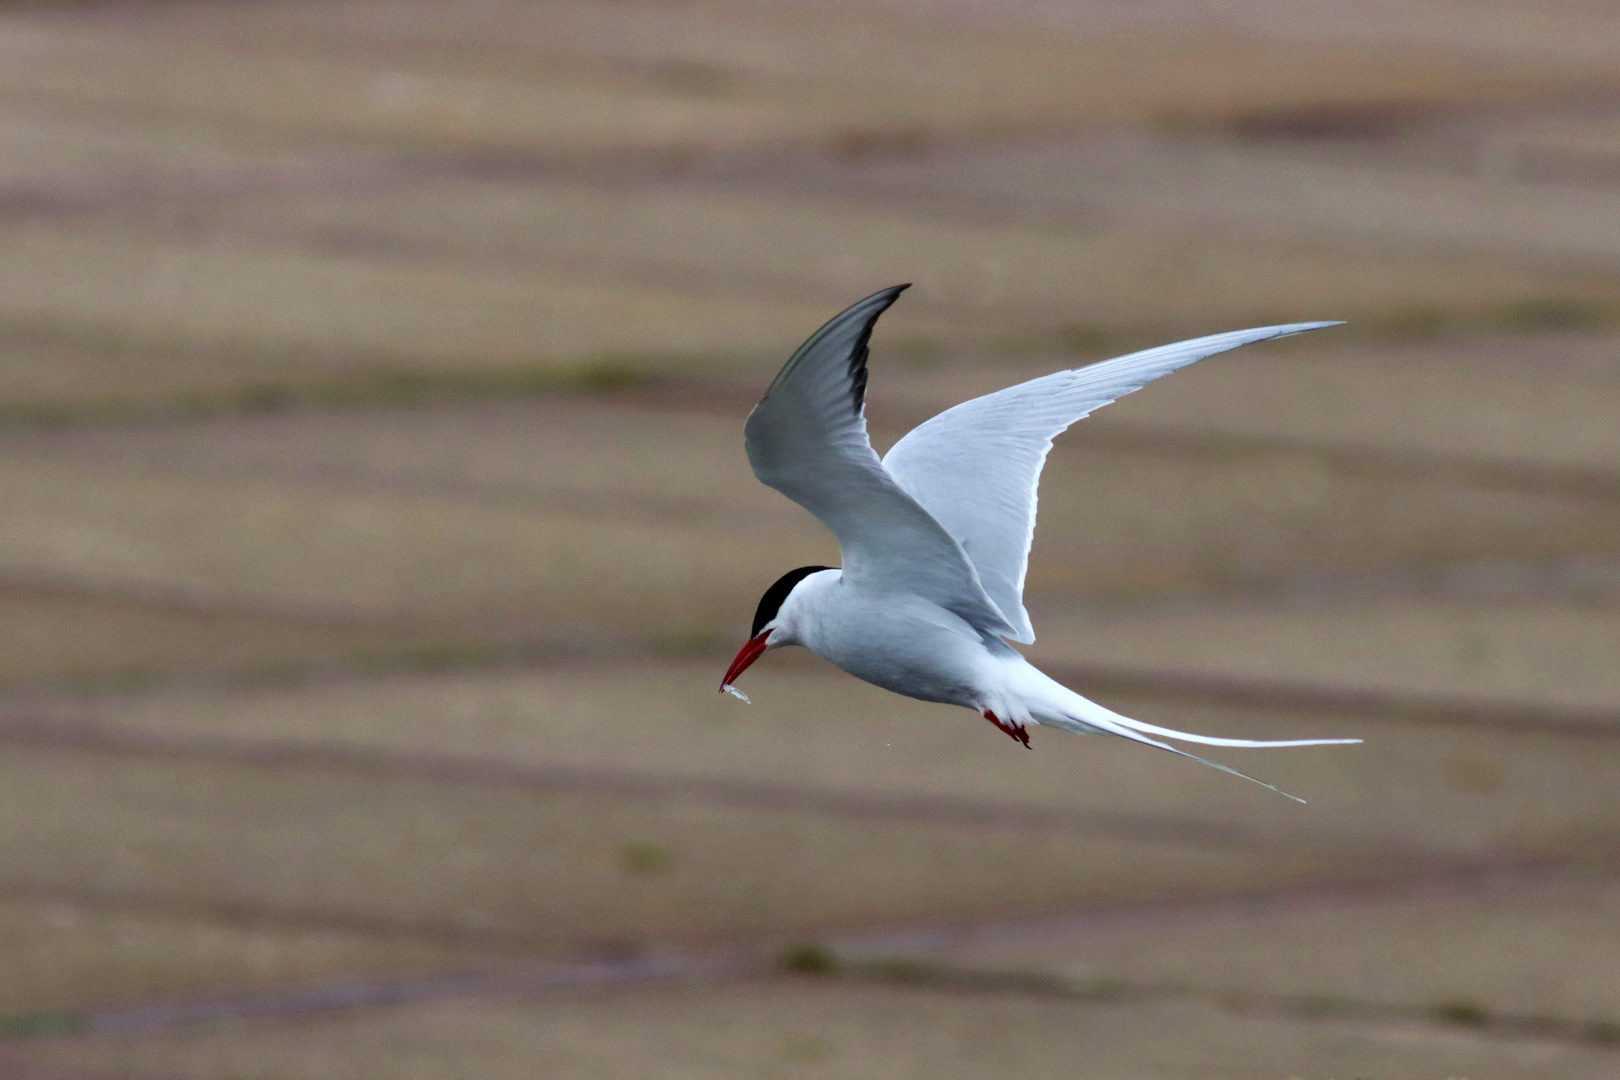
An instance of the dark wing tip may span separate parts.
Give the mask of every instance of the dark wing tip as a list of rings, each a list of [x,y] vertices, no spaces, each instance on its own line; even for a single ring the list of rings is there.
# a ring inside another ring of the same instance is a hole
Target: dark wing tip
[[[882,306],[883,311],[902,293],[911,287],[911,283],[907,282],[888,287],[877,291],[852,305],[850,310],[864,307],[876,301],[881,302]]]
[[[867,363],[869,352],[869,341],[878,318],[902,292],[911,287],[911,283],[902,283],[877,292],[854,306],[858,308],[877,299],[882,303],[869,315],[850,355],[849,364],[849,375],[852,407],[855,414],[860,415],[864,408],[864,398],[868,382]]]
[[[856,337],[848,343],[847,372],[854,413],[859,414],[863,410],[866,384],[866,364],[869,340],[876,321],[911,284],[902,283],[876,292],[858,301],[830,320],[807,339],[786,363],[766,391],[765,398],[769,398],[804,359],[826,343],[829,335],[843,330],[856,329]]]

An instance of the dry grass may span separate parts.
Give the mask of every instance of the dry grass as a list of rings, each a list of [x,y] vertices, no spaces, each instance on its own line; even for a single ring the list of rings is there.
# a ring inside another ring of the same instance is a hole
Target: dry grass
[[[1558,73],[1385,48],[1373,50],[1175,32],[1106,36],[967,27],[881,14],[781,4],[767,11],[740,4],[681,10],[655,4],[483,4],[477,19],[450,19],[430,3],[392,4],[385,19],[369,4],[349,4],[316,13],[287,8],[158,13],[135,25],[76,26],[71,34],[37,22],[7,68],[9,85],[83,107],[142,106],[247,125],[333,135],[559,149],[728,143],[771,136],[798,138],[864,126],[971,131],[1011,123],[1034,128],[1172,115],[1201,118],[1324,103],[1403,106],[1520,96],[1571,83]]]
[[[1168,35],[1112,37],[977,30],[866,12],[859,19],[806,7],[692,9],[573,3],[543,8],[494,3],[471,25],[424,4],[392,5],[382,27],[372,6],[173,8],[126,21],[16,17],[0,85],[0,143],[13,204],[0,236],[0,324],[14,328],[0,398],[36,410],[255,390],[287,396],[336,376],[573,368],[608,354],[682,373],[729,367],[761,351],[778,356],[841,301],[893,280],[918,280],[916,298],[885,321],[896,338],[983,343],[1059,333],[1076,325],[1144,326],[1328,314],[1373,318],[1416,309],[1451,318],[1539,300],[1591,307],[1613,295],[1608,275],[1414,244],[1398,236],[1374,244],[1340,235],[1255,234],[1241,208],[1278,203],[1244,179],[1195,199],[1238,216],[1159,215],[1161,168],[1068,169],[1095,205],[1070,222],[1030,222],[1044,189],[1022,170],[996,221],[971,222],[960,208],[885,209],[870,199],[787,193],[801,167],[780,161],[740,188],[670,182],[706,148],[760,144],[827,149],[848,169],[897,149],[921,156],[894,194],[910,204],[961,169],[949,153],[931,166],[936,142],[1016,129],[1065,130],[1169,115],[1201,122],[1278,109],[1419,110],[1441,102],[1541,95],[1563,79],[1429,55]],[[684,155],[617,185],[562,181],[525,156],[677,149]],[[1302,183],[1335,207],[1367,186],[1357,175]],[[1155,201],[1151,222],[1118,213],[1121,195]]]
[[[0,592],[0,684],[134,685],[176,670],[215,669],[258,674],[328,664],[336,657],[403,651],[435,642],[431,628],[369,625],[267,615],[74,591],[10,587]]]
[[[443,755],[499,775],[502,764],[621,791],[638,776],[687,790],[690,798],[740,806],[725,785],[825,796],[854,817],[929,816],[926,800],[945,800],[937,820],[957,806],[953,834],[967,836],[960,813],[1004,806],[1027,821],[1044,811],[1057,815],[1050,828],[1132,832],[1324,852],[1349,864],[1366,854],[1386,864],[1430,853],[1487,858],[1519,850],[1585,850],[1613,831],[1616,816],[1607,778],[1620,763],[1620,739],[1570,738],[1548,730],[1483,729],[1471,722],[1404,724],[1276,708],[1255,709],[1072,684],[1127,715],[1182,730],[1251,738],[1366,736],[1363,746],[1283,751],[1213,750],[1212,755],[1311,799],[1304,809],[1212,770],[1118,740],[1036,731],[1033,753],[1016,746],[968,711],[900,699],[789,651],[762,660],[746,677],[752,708],[714,691],[723,660],[558,666],[536,671],[395,676],[242,692],[165,692],[64,704],[55,710],[67,720],[87,718],[137,739],[227,739],[226,745],[321,747],[371,754]],[[1258,654],[1274,646],[1258,634],[1241,643]],[[1172,657],[1178,641],[1166,632],[1163,646]],[[1137,637],[1139,651],[1152,651],[1154,641]]]
[[[742,445],[741,426],[753,400],[774,371],[761,367],[753,393],[718,394],[711,411],[661,408],[655,399],[598,400],[580,394],[558,395],[523,402],[466,404],[408,409],[218,418],[209,421],[16,434],[0,444],[9,459],[99,469],[110,463],[157,478],[272,479],[311,489],[345,485],[430,493],[480,502],[593,511],[611,520],[660,519],[687,525],[780,527],[785,531],[813,519],[753,479]]]
[[[1426,565],[1515,554],[1529,559],[1606,551],[1613,509],[1606,499],[1459,482],[1393,466],[1372,470],[1303,449],[1250,449],[1198,457],[1079,445],[1059,449],[1049,461],[1041,492],[1041,518],[1031,559],[1030,588],[1032,595],[1098,592],[1128,595],[1278,580],[1297,575],[1394,565]]]
[[[666,356],[720,349],[740,351],[798,338],[825,317],[825,305],[763,300],[748,304],[618,284],[593,284],[559,269],[509,270],[483,265],[410,265],[353,255],[233,241],[197,245],[172,236],[15,224],[4,230],[6,286],[0,289],[0,319],[37,324],[75,324],[112,343],[133,342],[137,350],[156,351],[164,343],[229,359],[278,351],[296,358],[282,378],[310,378],[348,369],[377,370],[379,356],[393,369],[492,367],[552,362],[565,367],[604,353]],[[248,368],[248,381],[263,381],[263,372]]]
[[[408,635],[538,633],[549,627],[671,641],[741,625],[762,587],[785,567],[832,560],[824,529],[748,476],[733,416],[692,414],[660,417],[643,406],[560,401],[519,407],[273,418],[160,428],[38,435],[14,440],[0,482],[16,512],[0,530],[0,564],[15,579],[66,583],[293,620],[373,621],[406,617]],[[1366,468],[1309,450],[1241,449],[1221,455],[1120,444],[1078,433],[1054,454],[1042,492],[1042,517],[1030,578],[1035,599],[1170,591],[1278,579],[1295,573],[1505,557],[1554,557],[1604,551],[1620,522],[1609,499],[1462,483],[1451,477],[1402,476],[1398,467]]]
[[[724,805],[677,798],[421,778],[307,761],[284,764],[13,744],[1,766],[0,882],[12,890],[91,897],[189,913],[301,922],[455,941],[495,936],[517,949],[579,951],[597,944],[766,939],[829,928],[970,917],[1014,905],[1025,910],[1293,879],[1311,868],[1315,857],[1286,851],[1237,850],[1060,832],[953,826]]]
[[[1611,977],[1620,949],[1615,923],[1620,893],[1612,884],[1563,884],[1500,899],[1413,897],[1219,911],[1188,918],[1119,919],[996,932],[929,957],[978,969],[1051,974],[1079,979],[1113,977],[1127,983],[1189,987],[1214,994],[1234,991],[1385,1004],[1425,1010],[1444,1002],[1475,1001],[1483,1013],[1560,1017],[1577,1023],[1611,1021],[1620,1016],[1620,995]]]
[[[1350,113],[1344,116],[1294,117],[1295,124],[1251,125],[1233,138],[1174,131],[1120,131],[1067,139],[1025,139],[999,145],[960,143],[927,155],[893,156],[856,168],[812,170],[797,185],[904,205],[908,196],[925,206],[992,215],[999,208],[1018,208],[1022,216],[1053,224],[1106,224],[1146,232],[1158,230],[1231,232],[1255,242],[1337,237],[1336,248],[1383,247],[1431,253],[1472,251],[1524,266],[1587,268],[1606,276],[1620,247],[1620,231],[1611,224],[1617,204],[1612,157],[1598,144],[1557,157],[1521,141],[1535,121],[1484,125],[1463,116],[1421,122],[1413,116]]]
[[[1386,455],[1408,453],[1436,458],[1608,473],[1620,471],[1620,440],[1611,419],[1620,411],[1620,365],[1614,362],[1615,338],[1598,335],[1550,335],[1491,341],[1477,338],[1417,348],[1328,345],[1319,351],[1282,356],[1257,351],[1238,354],[1190,369],[1098,415],[1090,429],[1099,433],[1113,426],[1173,437],[1194,433],[1247,436]]]
[[[424,1005],[290,1026],[222,1025],[184,1034],[72,1040],[35,1048],[34,1061],[137,1070],[214,1080],[379,1080],[404,1073],[427,1080],[465,1076],[468,1060],[493,1080],[532,1076],[537,1067],[564,1078],[678,1075],[715,1080],[736,1077],[937,1077],[952,1080],[1005,1076],[1069,1078],[1079,1060],[1095,1080],[1160,1077],[1170,1080],[1249,1080],[1258,1075],[1320,1075],[1325,1062],[1335,1075],[1488,1076],[1532,1080],[1554,1073],[1569,1080],[1597,1080],[1613,1074],[1612,1051],[1530,1041],[1522,1043],[1416,1025],[1328,1024],[1242,1016],[1205,1003],[1123,1006],[915,989],[901,990],[786,980],[721,989],[694,988],[616,995],[570,1002],[512,1000]]]
[[[800,123],[792,111],[762,103],[685,99],[650,89],[547,78],[542,65],[525,80],[398,66],[385,57],[370,64],[353,62],[306,46],[289,52],[160,32],[103,27],[100,34],[80,27],[61,35],[37,28],[0,75],[0,93],[85,111],[169,114],[200,126],[225,125],[265,133],[272,139],[338,140],[459,147],[474,146],[569,152],[671,148],[696,143],[718,146],[789,135]]]
[[[15,576],[176,597],[203,604],[252,608],[303,618],[404,617],[477,623],[486,626],[544,624],[593,630],[639,627],[648,632],[734,619],[755,599],[755,582],[773,577],[780,562],[801,565],[824,553],[827,541],[814,537],[769,545],[736,530],[724,533],[690,524],[606,520],[556,509],[436,494],[279,483],[120,476],[101,470],[14,464],[0,469],[15,515],[0,527],[0,563]]]
[[[75,1013],[104,1004],[183,999],[229,987],[239,994],[268,994],[279,988],[359,973],[411,972],[488,963],[493,955],[414,937],[369,935],[339,928],[235,922],[195,914],[102,908],[65,897],[44,896],[0,902],[0,948],[7,960],[0,974],[0,1022],[15,1022],[30,1015]]]
[[[12,194],[32,196],[34,207],[93,204],[110,196],[149,198],[177,183],[200,191],[224,183],[275,177],[286,180],[309,175],[311,169],[340,162],[355,166],[358,156],[289,139],[279,141],[260,133],[188,123],[184,118],[151,114],[136,116],[42,108],[25,94],[12,93],[0,97],[0,180]],[[28,209],[27,200],[14,208]]]
[[[1553,601],[1490,604],[1389,599],[1358,602],[1352,599],[1333,604],[1267,607],[1249,604],[1095,617],[1057,616],[1036,620],[1044,635],[1034,654],[1054,662],[1069,657],[1128,670],[1152,670],[1349,689],[1372,689],[1427,698],[1489,705],[1494,702],[1603,713],[1613,708],[1620,678],[1611,660],[1620,644],[1620,614],[1606,606],[1589,609]]]
[[[1613,298],[1607,274],[1581,273],[1394,242],[1302,240],[1240,220],[1224,229],[1218,219],[1177,222],[1174,212],[1158,212],[1158,223],[1099,211],[1083,184],[1074,196],[1087,207],[1070,218],[1046,213],[1040,191],[1019,194],[1023,173],[1002,164],[1010,190],[996,193],[997,213],[971,201],[931,198],[934,176],[952,173],[949,157],[908,167],[880,200],[793,193],[802,186],[790,164],[764,169],[739,191],[661,180],[605,188],[578,183],[458,182],[388,194],[246,198],[190,215],[224,232],[298,239],[337,235],[364,238],[381,250],[458,256],[469,263],[569,266],[600,281],[695,282],[741,297],[762,291],[823,297],[828,305],[896,281],[917,281],[917,293],[895,309],[894,335],[904,335],[915,308],[930,308],[953,321],[934,327],[978,337],[1028,335],[1076,324],[1181,324],[1218,317],[1241,321],[1278,316],[1364,318],[1414,306],[1464,314],[1546,294],[1596,302]],[[1092,161],[1073,171],[1123,172],[1117,184],[1128,187],[1136,170]],[[1217,207],[1250,197],[1246,183],[1208,198]],[[1178,168],[1198,176],[1205,154]],[[1340,185],[1360,190],[1366,179],[1351,174]]]
[[[781,355],[843,301],[899,279],[920,281],[916,296],[885,321],[885,340],[953,345],[1049,338],[1072,326],[1227,325],[1323,315],[1376,318],[1415,307],[1452,317],[1552,297],[1579,304],[1607,299],[1611,282],[1469,256],[1251,239],[1232,233],[1119,227],[1049,228],[960,224],[883,211],[751,195],[507,185],[347,199],[302,196],[232,200],[219,207],[136,207],[141,225],[11,225],[6,231],[0,318],[27,331],[0,388],[12,401],[40,403],[318,384],[335,377],[550,369],[562,379],[591,359],[622,357],[651,374],[735,373],[754,356]],[[131,380],[132,360],[149,378]]]

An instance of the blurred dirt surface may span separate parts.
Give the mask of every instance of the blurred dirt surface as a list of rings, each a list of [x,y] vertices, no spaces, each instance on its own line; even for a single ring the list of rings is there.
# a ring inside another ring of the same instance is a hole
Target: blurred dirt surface
[[[1168,2],[425,0],[0,3],[0,1072],[28,1080],[298,1080],[481,1077],[989,1077],[1597,1080],[1620,1073],[1620,787],[1620,80],[1620,8],[1605,2]],[[825,530],[748,473],[740,428],[779,363],[819,323],[865,293],[915,282],[874,336],[868,414],[880,450],[939,409],[1026,378],[1189,336],[1275,322],[1346,318],[1349,325],[1216,357],[1106,409],[1059,440],[1048,466],[1027,587],[1039,665],[1112,708],[1169,728],[1248,738],[1360,736],[1363,746],[1211,755],[1310,800],[1307,806],[1143,746],[1037,730],[1027,752],[970,714],[885,695],[803,655],[774,654],[747,673],[752,708],[715,690],[761,591],[787,568],[838,561]]]

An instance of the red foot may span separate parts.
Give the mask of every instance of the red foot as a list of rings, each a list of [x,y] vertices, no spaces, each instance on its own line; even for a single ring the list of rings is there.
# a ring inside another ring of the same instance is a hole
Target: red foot
[[[1000,730],[1015,740],[1021,742],[1026,748],[1030,748],[1030,738],[1024,725],[1004,722],[991,711],[986,710],[983,714],[984,718],[990,721]]]

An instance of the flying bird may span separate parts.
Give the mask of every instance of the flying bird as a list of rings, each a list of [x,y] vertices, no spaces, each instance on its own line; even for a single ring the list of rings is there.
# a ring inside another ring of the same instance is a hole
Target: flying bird
[[[789,358],[745,423],[746,451],[757,479],[810,511],[836,536],[843,567],[806,566],[787,572],[765,591],[748,638],[726,671],[719,689],[748,700],[733,684],[765,651],[790,645],[807,648],[855,677],[905,696],[970,708],[1028,748],[1030,726],[1115,735],[1187,757],[1283,793],[1272,785],[1167,744],[1163,738],[1221,747],[1289,747],[1357,743],[1359,739],[1254,740],[1212,737],[1163,728],[1119,715],[1054,681],[1009,644],[1036,640],[1022,597],[1036,516],[1038,479],[1054,438],[1087,414],[1179,368],[1242,345],[1335,325],[1331,322],[1294,323],[1202,337],[1048,375],[951,407],[908,433],[881,460],[870,445],[865,418],[868,346],[876,321],[908,286],[898,285],[868,296],[823,325]]]

